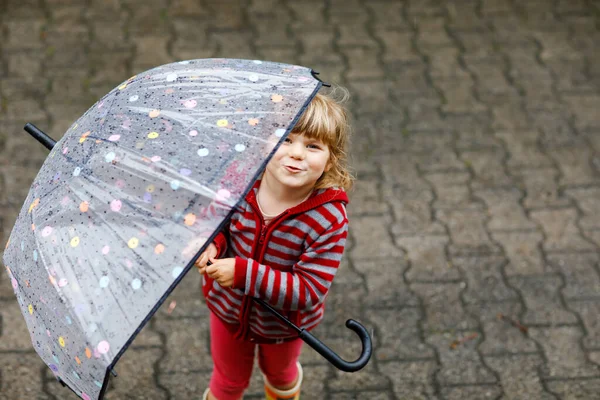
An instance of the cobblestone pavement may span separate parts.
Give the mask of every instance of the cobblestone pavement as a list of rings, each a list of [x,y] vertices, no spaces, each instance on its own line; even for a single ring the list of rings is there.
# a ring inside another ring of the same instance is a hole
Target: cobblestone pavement
[[[600,31],[600,2],[596,0],[317,1],[185,0],[0,0],[0,242],[5,242],[30,185],[47,152],[21,129],[25,122],[33,122],[56,138],[99,97],[135,73],[176,60],[211,57],[254,58],[300,64],[316,69],[324,80],[348,86],[353,96],[350,105],[354,121],[353,162],[359,178],[351,198],[351,241],[328,301],[328,313],[315,334],[349,360],[358,354],[357,339],[343,325],[347,317],[359,320],[374,332],[374,358],[364,370],[353,374],[340,373],[309,349],[302,354],[306,377],[303,399],[600,399]],[[197,292],[198,276],[192,272],[138,337],[119,364],[107,399],[198,399],[212,370],[207,339],[207,312]],[[0,399],[75,399],[74,395],[57,383],[35,353],[5,273],[0,274]],[[246,398],[261,399],[261,381],[256,373]],[[177,305],[170,314],[167,307],[175,299]]]

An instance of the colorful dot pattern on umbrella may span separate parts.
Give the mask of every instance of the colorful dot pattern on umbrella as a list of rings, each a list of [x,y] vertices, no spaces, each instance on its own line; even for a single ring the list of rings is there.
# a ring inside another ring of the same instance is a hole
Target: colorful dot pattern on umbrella
[[[129,78],[102,98],[71,126],[51,152],[35,180],[24,203],[4,252],[4,263],[37,352],[55,374],[84,399],[99,399],[108,368],[165,293],[171,290],[195,255],[208,240],[258,175],[275,143],[281,140],[320,85],[307,68],[255,60],[208,59],[186,61],[161,66]]]

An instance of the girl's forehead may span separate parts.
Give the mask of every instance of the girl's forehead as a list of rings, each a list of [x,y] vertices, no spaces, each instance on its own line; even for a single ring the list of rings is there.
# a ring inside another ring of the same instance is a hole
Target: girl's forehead
[[[304,138],[306,140],[310,140],[314,141],[323,142],[324,144],[323,140],[316,135],[311,135],[304,132],[290,132],[289,137],[295,138],[300,137]]]

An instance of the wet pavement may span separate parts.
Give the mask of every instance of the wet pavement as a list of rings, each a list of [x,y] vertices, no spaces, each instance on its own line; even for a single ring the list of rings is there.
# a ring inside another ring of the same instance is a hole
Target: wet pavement
[[[343,326],[347,317],[361,321],[373,333],[375,350],[369,366],[354,374],[339,372],[307,347],[301,357],[305,373],[303,399],[600,399],[600,69],[600,2],[593,0],[370,1],[90,0],[0,0],[0,243],[5,243],[30,185],[48,152],[21,129],[26,122],[33,122],[56,139],[101,96],[132,75],[161,64],[188,59],[218,57],[260,59],[303,65],[319,71],[321,79],[350,89],[354,136],[351,155],[358,180],[350,198],[350,242],[329,297],[325,321],[313,333],[349,360],[359,355],[358,339]],[[199,276],[192,270],[118,362],[107,399],[199,399],[211,372],[206,309],[197,290]],[[0,274],[0,399],[76,399],[71,392],[61,386],[35,353],[5,272]],[[259,374],[255,373],[246,399],[264,399]]]

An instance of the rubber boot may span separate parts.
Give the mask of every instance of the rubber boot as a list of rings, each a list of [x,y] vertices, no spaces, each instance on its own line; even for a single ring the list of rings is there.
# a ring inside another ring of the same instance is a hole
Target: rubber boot
[[[283,391],[275,388],[269,383],[264,374],[263,375],[263,379],[264,383],[266,400],[300,400],[300,390],[303,379],[303,371],[300,363],[297,361],[298,375],[298,379],[296,385],[292,388],[288,390]]]

